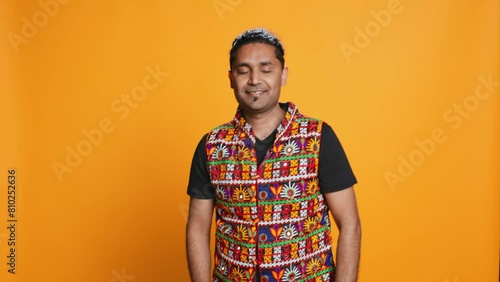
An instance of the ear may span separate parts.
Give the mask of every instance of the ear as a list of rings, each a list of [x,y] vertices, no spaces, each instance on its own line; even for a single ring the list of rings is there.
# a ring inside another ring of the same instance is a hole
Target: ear
[[[233,90],[234,88],[233,83],[231,70],[228,71],[228,77],[230,82],[230,86]]]
[[[285,86],[287,81],[288,73],[288,67],[284,67],[282,71],[281,80],[281,86]]]

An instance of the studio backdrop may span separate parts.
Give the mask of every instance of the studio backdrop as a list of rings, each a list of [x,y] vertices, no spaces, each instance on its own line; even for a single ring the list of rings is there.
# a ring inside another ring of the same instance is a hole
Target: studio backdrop
[[[126,282],[189,281],[185,251],[185,229],[189,200],[186,191],[192,154],[200,138],[212,128],[231,119],[237,107],[227,76],[231,41],[247,28],[267,27],[283,41],[289,74],[288,83],[282,90],[281,101],[294,101],[302,113],[327,121],[338,134],[359,182],[355,187],[363,229],[359,282],[498,282],[499,259],[500,137],[500,2],[493,0],[470,1],[394,0],[348,1],[305,1],[217,0],[162,1],[0,0],[0,93],[1,97],[0,196],[0,281],[26,282],[39,281]],[[337,229],[331,233],[336,242]]]

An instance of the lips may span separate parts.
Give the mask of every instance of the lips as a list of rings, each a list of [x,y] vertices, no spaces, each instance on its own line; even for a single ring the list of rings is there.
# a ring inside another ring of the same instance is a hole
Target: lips
[[[248,94],[254,97],[257,97],[266,92],[268,90],[259,89],[255,89],[257,90],[250,90],[244,91]]]

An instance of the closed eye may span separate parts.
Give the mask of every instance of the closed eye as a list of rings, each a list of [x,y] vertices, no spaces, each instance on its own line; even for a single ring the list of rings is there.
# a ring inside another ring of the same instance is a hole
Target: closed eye
[[[249,69],[246,67],[240,67],[236,69],[236,73],[239,75],[249,74],[247,73],[249,73]]]

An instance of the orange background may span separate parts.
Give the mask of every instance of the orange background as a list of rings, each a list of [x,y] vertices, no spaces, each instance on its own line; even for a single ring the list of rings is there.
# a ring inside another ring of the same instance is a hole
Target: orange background
[[[360,184],[356,188],[363,228],[360,282],[382,281],[477,282],[498,281],[499,258],[500,114],[499,22],[500,8],[498,1],[433,1],[429,0],[313,1],[212,0],[202,1],[27,1],[1,0],[0,57],[1,128],[0,199],[0,281],[189,281],[184,246],[188,199],[186,188],[191,158],[197,142],[206,131],[232,117],[237,107],[227,78],[228,52],[233,38],[247,28],[265,26],[277,33],[284,43],[290,76],[282,92],[282,101],[294,101],[303,113],[328,121],[340,137]],[[17,275],[7,274],[7,171],[10,167],[17,169]],[[67,163],[68,150],[79,150],[87,156],[75,157]],[[154,80],[147,68],[156,69],[169,74]],[[498,85],[485,87],[478,77],[493,80]],[[53,164],[66,165],[66,171],[56,173]],[[95,133],[93,145],[82,132]],[[137,99],[125,102],[133,93]]]

